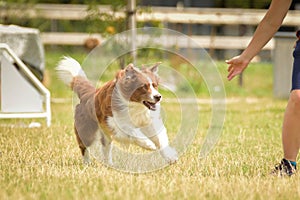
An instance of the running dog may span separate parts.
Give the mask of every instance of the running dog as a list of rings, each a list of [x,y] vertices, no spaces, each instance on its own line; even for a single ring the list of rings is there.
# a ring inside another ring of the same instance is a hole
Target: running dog
[[[77,61],[69,57],[64,57],[58,64],[56,68],[59,78],[67,85],[78,95],[80,102],[76,107],[74,116],[75,120],[74,125],[77,141],[83,157],[83,163],[90,164],[91,150],[95,148],[101,152],[103,156],[103,161],[109,165],[113,165],[112,158],[112,141],[129,144],[135,144],[143,148],[154,151],[158,150],[164,159],[170,164],[174,163],[179,159],[176,150],[169,146],[167,131],[160,115],[160,102],[162,97],[158,90],[159,77],[158,76],[158,63],[151,67],[139,69],[132,64],[130,64],[118,72],[113,80],[109,81],[99,88],[95,88],[88,80],[86,75]]]

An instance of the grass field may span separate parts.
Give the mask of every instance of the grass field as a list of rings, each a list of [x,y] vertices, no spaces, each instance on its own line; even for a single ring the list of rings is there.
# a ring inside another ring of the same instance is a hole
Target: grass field
[[[282,157],[281,142],[280,138],[281,126],[286,100],[277,100],[272,98],[272,66],[268,64],[254,64],[245,72],[244,87],[240,88],[237,84],[236,80],[230,83],[225,81],[225,85],[228,101],[224,126],[220,139],[211,153],[204,159],[198,158],[205,133],[209,126],[211,114],[211,108],[209,104],[199,103],[201,119],[197,133],[192,143],[181,157],[177,163],[155,172],[143,174],[133,174],[121,172],[106,167],[96,162],[88,167],[84,167],[81,162],[80,152],[77,146],[73,131],[72,107],[71,102],[57,103],[52,103],[53,120],[50,128],[45,127],[33,129],[0,126],[0,199],[159,199],[299,199],[300,195],[299,176],[281,178],[270,176],[269,172]],[[54,98],[63,98],[70,99],[72,95],[56,78],[53,69],[60,56],[61,52],[47,54],[48,84]],[[165,104],[163,104],[168,112],[168,116],[174,116],[172,112],[176,112],[172,104]],[[177,131],[171,117],[167,126],[171,134]],[[226,74],[226,66],[222,63],[218,63],[219,69],[225,80]],[[69,54],[82,61],[84,53],[76,54]],[[19,121],[2,121],[1,124],[9,122],[21,123]]]

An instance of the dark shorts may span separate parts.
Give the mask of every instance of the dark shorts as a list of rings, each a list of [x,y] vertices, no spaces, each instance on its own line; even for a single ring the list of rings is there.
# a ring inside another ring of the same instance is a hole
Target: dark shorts
[[[290,90],[300,89],[300,41],[299,39],[296,43],[296,46],[293,53],[294,61],[293,65],[292,78],[292,89]]]

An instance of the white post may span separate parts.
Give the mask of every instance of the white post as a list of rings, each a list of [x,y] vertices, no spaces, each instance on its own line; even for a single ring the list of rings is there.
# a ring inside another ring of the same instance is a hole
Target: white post
[[[287,99],[289,97],[291,88],[292,77],[293,59],[293,47],[295,43],[296,39],[295,34],[290,32],[278,32],[275,36],[275,44],[273,60],[274,64],[273,75],[274,79],[273,88],[273,93],[276,98],[283,98]]]

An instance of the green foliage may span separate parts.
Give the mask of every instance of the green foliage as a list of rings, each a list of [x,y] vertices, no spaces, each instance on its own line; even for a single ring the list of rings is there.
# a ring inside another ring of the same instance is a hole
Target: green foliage
[[[92,33],[103,33],[104,35],[109,34],[113,34],[116,32],[120,32],[126,30],[126,26],[125,19],[115,17],[115,12],[118,11],[126,5],[122,4],[116,4],[116,1],[115,3],[111,5],[113,11],[112,15],[111,13],[101,12],[101,9],[99,9],[98,4],[93,1],[88,4],[88,8],[87,9],[88,15],[85,21],[87,27],[86,31]]]
[[[85,0],[85,4],[92,5],[100,5],[98,4],[106,5],[110,5],[113,11],[119,11],[119,10],[124,8],[127,4],[127,1],[125,0],[113,0],[115,1],[107,0]]]
[[[28,27],[37,28],[41,31],[46,31],[79,32],[100,33],[104,35],[109,35],[126,30],[126,25],[125,18],[116,17],[115,12],[123,10],[126,5],[126,1],[118,0],[110,2],[105,0],[99,1],[93,0],[95,1],[49,1],[27,0],[11,0],[4,2],[0,1],[0,8],[7,10],[16,8],[25,10],[22,14],[26,16],[26,10],[33,5],[37,3],[86,3],[88,6],[87,11],[88,15],[85,21],[66,21],[62,20],[58,21],[54,20],[36,19],[20,18],[19,13],[16,13],[16,15],[9,18],[0,18],[0,23],[7,24],[14,24]],[[113,11],[112,13],[103,12],[99,9],[98,5],[106,5],[110,6]]]
[[[1,4],[8,4],[12,3],[23,4],[31,4],[38,3],[38,0],[7,0],[5,1],[0,1]]]

